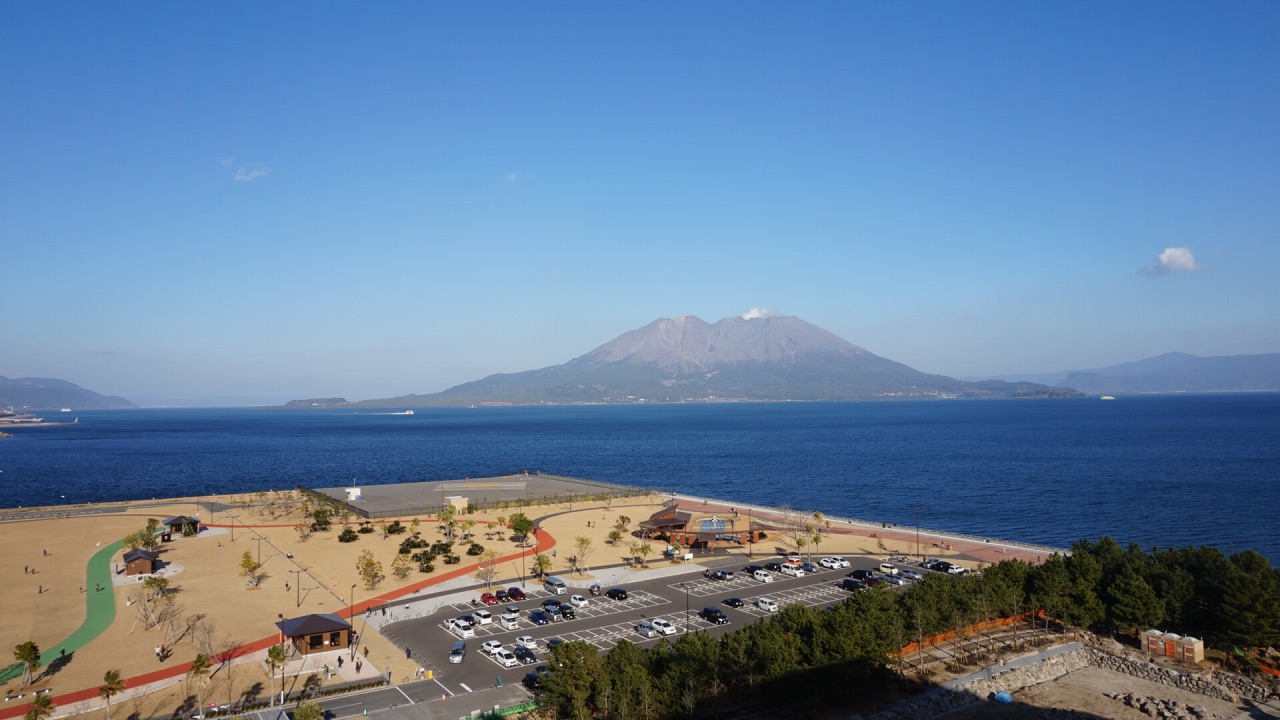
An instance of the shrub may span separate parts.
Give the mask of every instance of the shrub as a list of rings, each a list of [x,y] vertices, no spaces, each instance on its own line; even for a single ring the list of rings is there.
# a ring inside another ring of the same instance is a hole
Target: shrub
[[[397,520],[391,523],[386,529],[387,534],[399,534],[407,532],[407,527],[403,525]]]
[[[419,571],[423,573],[430,573],[434,571],[435,567],[432,562],[424,562],[419,565]]]
[[[449,565],[454,564],[460,563],[461,558],[454,554],[446,554],[443,559],[444,563]]]
[[[466,554],[470,556],[480,556],[484,551],[484,547],[477,543],[473,543],[467,548]]]
[[[351,527],[345,527],[337,537],[339,542],[347,543],[355,541],[358,539],[358,534]]]

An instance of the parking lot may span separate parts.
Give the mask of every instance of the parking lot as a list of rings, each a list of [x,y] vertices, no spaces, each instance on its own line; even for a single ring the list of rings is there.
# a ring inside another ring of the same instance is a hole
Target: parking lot
[[[604,596],[589,596],[585,587],[570,587],[569,594],[553,596],[531,581],[525,589],[526,600],[487,606],[463,601],[446,606],[429,616],[395,623],[385,629],[447,690],[455,692],[486,688],[496,684],[518,682],[524,674],[545,661],[549,640],[585,641],[605,652],[624,639],[646,648],[664,637],[674,641],[684,631],[704,631],[717,635],[770,614],[755,604],[760,597],[774,600],[779,609],[795,604],[822,607],[836,604],[850,595],[840,584],[851,569],[878,567],[880,560],[860,559],[849,568],[827,569],[795,578],[773,572],[773,582],[761,582],[740,571],[747,563],[722,567],[736,571],[732,580],[716,580],[703,576],[703,566],[690,565],[686,574],[623,584],[629,594],[626,600],[613,600]],[[463,639],[469,652],[459,665],[446,662],[451,644],[460,640],[449,621],[484,607],[494,615],[491,623],[474,625],[474,636]],[[536,625],[529,620],[530,612],[539,609],[543,600],[554,597],[566,603],[573,594],[587,596],[588,605],[576,608],[576,618]],[[506,650],[515,650],[517,637],[533,637],[535,661],[507,669],[496,658],[481,651],[483,642],[498,640]],[[642,636],[635,628],[641,620],[666,619],[675,629],[675,634],[655,637]],[[729,619],[728,624],[717,625],[704,620],[699,613],[706,606],[717,606]],[[518,627],[506,629],[498,619],[511,606],[520,611]],[[730,597],[742,600],[742,607],[729,607],[723,602]],[[775,557],[755,560],[761,565]],[[483,590],[475,590],[476,599]]]

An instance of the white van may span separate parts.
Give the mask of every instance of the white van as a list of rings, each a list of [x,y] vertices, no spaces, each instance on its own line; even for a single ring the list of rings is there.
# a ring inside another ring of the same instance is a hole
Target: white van
[[[500,616],[500,623],[504,630],[514,630],[519,628],[519,623],[520,617],[518,613],[508,612]]]
[[[635,625],[635,630],[640,634],[648,638],[657,637],[659,632],[655,626],[650,621],[642,620]]]
[[[558,595],[567,593],[567,586],[561,578],[552,576],[545,579],[543,587],[547,592]]]
[[[782,565],[779,572],[784,575],[795,577],[800,577],[806,574],[801,565],[797,563],[795,564],[789,562]]]
[[[473,626],[471,624],[463,622],[454,622],[453,629],[454,634],[462,638],[467,639],[475,637]]]
[[[768,570],[756,570],[753,574],[753,579],[760,582],[768,583],[773,581],[773,576]]]
[[[778,608],[776,601],[766,597],[761,597],[756,600],[756,606],[762,610],[772,613],[773,612],[777,612]]]
[[[479,625],[491,624],[492,620],[492,615],[489,610],[479,609],[472,612],[473,617],[475,617]]]

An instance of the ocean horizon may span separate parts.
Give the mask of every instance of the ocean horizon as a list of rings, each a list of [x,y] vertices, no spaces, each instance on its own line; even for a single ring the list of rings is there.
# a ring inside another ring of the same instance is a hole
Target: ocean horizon
[[[1104,535],[1145,548],[1211,544],[1229,553],[1251,548],[1280,563],[1280,513],[1272,499],[1280,486],[1280,393],[1121,397],[1114,401],[1082,399],[423,408],[408,416],[363,409],[146,409],[82,411],[77,425],[21,429],[0,443],[0,506],[10,508],[346,485],[367,485],[496,476],[528,470],[736,502],[909,526],[1059,547]]]

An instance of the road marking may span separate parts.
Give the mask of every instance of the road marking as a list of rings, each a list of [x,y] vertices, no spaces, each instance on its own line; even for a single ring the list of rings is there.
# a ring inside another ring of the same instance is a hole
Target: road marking
[[[445,686],[437,679],[433,678],[434,682],[442,688],[446,692],[451,696],[456,694],[450,690]],[[468,692],[473,692],[464,684],[460,683],[460,686]]]
[[[464,683],[459,683],[460,687],[464,689],[467,693],[472,693],[475,692]],[[454,695],[454,693],[450,692],[450,695]],[[441,685],[442,689],[445,686]],[[447,692],[447,688],[446,689]]]

